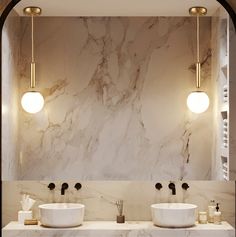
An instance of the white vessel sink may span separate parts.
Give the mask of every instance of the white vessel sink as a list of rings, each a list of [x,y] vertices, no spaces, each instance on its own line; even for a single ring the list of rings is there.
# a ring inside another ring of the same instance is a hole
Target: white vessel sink
[[[40,215],[40,219],[41,223],[43,226],[52,227],[72,227],[77,226],[82,224],[84,217],[84,211],[85,207],[83,204],[71,203],[50,203],[52,204],[47,204],[39,205]]]
[[[155,204],[151,205],[152,219],[154,224],[161,227],[190,227],[194,225],[195,223],[195,213],[197,206],[192,204],[180,203],[158,203],[160,204]]]

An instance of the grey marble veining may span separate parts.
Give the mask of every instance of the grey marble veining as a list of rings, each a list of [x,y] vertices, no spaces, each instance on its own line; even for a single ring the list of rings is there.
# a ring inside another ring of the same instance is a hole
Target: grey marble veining
[[[41,112],[32,116],[20,110],[20,137],[19,141],[21,162],[19,179],[30,180],[54,179],[111,180],[142,180],[171,179],[175,180],[188,179],[202,180],[211,178],[212,132],[212,107],[205,113],[199,116],[191,114],[186,107],[187,94],[195,88],[195,74],[193,66],[195,59],[195,21],[191,18],[146,17],[98,18],[37,18],[36,27],[37,86],[42,92],[46,100],[45,109]],[[201,60],[204,61],[202,87],[211,97],[210,48],[211,19],[206,17],[201,20]],[[27,88],[29,71],[28,65],[30,52],[29,46],[29,21],[25,18],[22,22],[21,57],[21,72],[20,89],[22,94]]]

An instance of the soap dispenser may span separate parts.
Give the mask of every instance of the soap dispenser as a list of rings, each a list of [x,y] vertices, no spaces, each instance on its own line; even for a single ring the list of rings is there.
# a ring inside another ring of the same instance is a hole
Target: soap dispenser
[[[211,200],[209,205],[208,208],[208,222],[210,223],[214,223],[214,213],[216,209],[215,200]]]
[[[221,224],[221,212],[219,210],[219,203],[217,203],[216,206],[216,211],[214,213],[214,224],[218,224],[217,225]]]

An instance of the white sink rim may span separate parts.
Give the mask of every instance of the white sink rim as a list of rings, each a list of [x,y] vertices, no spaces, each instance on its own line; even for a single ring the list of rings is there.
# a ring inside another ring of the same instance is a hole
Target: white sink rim
[[[38,206],[38,207],[42,209],[53,210],[59,210],[57,211],[63,210],[78,209],[85,208],[85,205],[84,204],[76,203],[50,203],[46,204],[42,204]]]
[[[170,210],[179,210],[196,209],[197,207],[198,206],[194,204],[184,203],[158,203],[156,204],[152,204],[151,207],[154,208]]]
[[[196,217],[196,213],[197,205],[193,204],[185,203],[159,203],[155,204],[152,204],[151,206],[152,220],[154,224],[155,225],[160,227],[171,228],[182,228],[191,227],[195,225]]]

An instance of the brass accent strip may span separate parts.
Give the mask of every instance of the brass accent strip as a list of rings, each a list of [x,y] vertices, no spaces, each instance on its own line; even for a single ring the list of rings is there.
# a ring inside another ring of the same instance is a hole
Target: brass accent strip
[[[28,219],[24,220],[24,225],[38,225],[38,220],[36,219]]]

